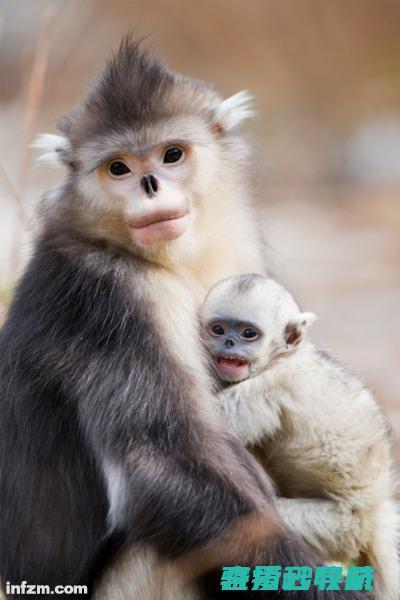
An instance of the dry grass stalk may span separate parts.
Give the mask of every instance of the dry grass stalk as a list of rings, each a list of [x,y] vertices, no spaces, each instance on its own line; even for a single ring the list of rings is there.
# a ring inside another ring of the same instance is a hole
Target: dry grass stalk
[[[28,88],[24,119],[21,164],[18,182],[16,188],[10,180],[6,180],[7,186],[10,191],[15,202],[16,217],[14,225],[13,244],[11,255],[11,273],[17,273],[21,263],[22,248],[21,239],[27,227],[27,213],[25,203],[25,198],[31,161],[31,146],[36,130],[40,105],[43,96],[44,84],[47,68],[50,43],[50,35],[56,12],[54,5],[49,4],[44,11],[41,28],[37,42]],[[4,169],[1,169],[3,178],[5,174]]]
[[[35,54],[28,89],[27,99],[24,118],[23,137],[23,148],[18,186],[21,198],[25,195],[31,159],[31,146],[36,130],[40,105],[44,89],[44,84],[47,68],[50,43],[50,34],[52,26],[56,13],[54,5],[49,4],[46,9],[43,16],[40,33],[37,42]]]

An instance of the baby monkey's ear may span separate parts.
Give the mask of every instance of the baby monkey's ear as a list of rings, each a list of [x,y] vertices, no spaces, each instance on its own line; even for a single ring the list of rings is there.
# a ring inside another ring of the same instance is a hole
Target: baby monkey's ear
[[[243,90],[228,98],[221,101],[215,112],[214,119],[214,124],[212,128],[214,133],[220,133],[224,131],[229,131],[234,129],[245,120],[255,115],[251,105],[253,98],[247,91]]]
[[[284,330],[284,340],[288,346],[296,346],[304,339],[307,329],[316,321],[318,317],[314,313],[308,312],[304,312],[299,314],[288,322]]]

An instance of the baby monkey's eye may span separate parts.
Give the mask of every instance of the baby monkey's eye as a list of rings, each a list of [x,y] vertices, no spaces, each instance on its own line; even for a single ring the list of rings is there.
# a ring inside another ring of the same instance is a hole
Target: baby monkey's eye
[[[119,177],[127,174],[131,172],[131,170],[123,161],[119,160],[114,160],[109,163],[108,168],[108,172],[115,177]]]
[[[259,335],[258,331],[254,328],[250,327],[247,327],[241,332],[240,337],[243,339],[247,341],[252,341],[256,340],[259,336]]]
[[[214,323],[209,326],[209,330],[212,335],[216,336],[220,336],[224,335],[225,331],[223,327],[223,326],[218,323]]]
[[[182,149],[178,147],[170,147],[165,150],[163,157],[163,162],[166,163],[173,163],[177,162],[182,158],[184,153]]]

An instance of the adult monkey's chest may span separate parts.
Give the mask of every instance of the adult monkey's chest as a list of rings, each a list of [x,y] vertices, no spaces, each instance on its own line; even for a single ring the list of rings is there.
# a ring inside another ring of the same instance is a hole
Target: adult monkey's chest
[[[165,270],[159,270],[148,277],[149,294],[153,298],[152,305],[153,317],[155,326],[160,331],[164,344],[168,346],[168,351],[178,363],[187,365],[196,370],[203,369],[203,362],[204,353],[200,339],[200,333],[198,317],[198,311],[206,292],[204,288],[195,278],[188,276],[184,279],[173,272]]]

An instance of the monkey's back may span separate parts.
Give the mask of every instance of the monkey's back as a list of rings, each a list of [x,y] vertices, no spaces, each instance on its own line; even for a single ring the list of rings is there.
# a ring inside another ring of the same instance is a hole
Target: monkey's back
[[[284,495],[310,497],[345,497],[348,502],[359,502],[360,494],[364,497],[363,502],[374,504],[382,494],[386,494],[391,476],[391,452],[387,426],[380,408],[370,392],[359,379],[328,354],[308,345],[299,357],[291,360],[291,366],[287,374],[285,389],[291,398],[282,409],[282,429],[272,442],[267,462]]]

